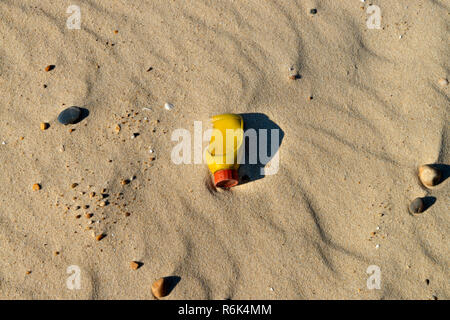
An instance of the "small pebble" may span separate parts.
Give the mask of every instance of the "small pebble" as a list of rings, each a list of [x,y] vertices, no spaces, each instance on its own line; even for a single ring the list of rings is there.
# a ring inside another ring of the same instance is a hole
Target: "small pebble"
[[[122,184],[120,185],[126,185],[130,183],[130,180],[126,179],[122,179],[120,183]]]
[[[165,103],[164,108],[169,111],[173,109],[175,107],[173,105],[169,103]]]
[[[115,132],[118,133],[121,131],[121,127],[118,123],[115,127]]]
[[[78,185],[78,183],[74,183],[72,184],[71,185],[72,190],[73,189],[77,187]]]
[[[45,69],[46,72],[48,72],[54,69],[55,67],[55,65],[48,65]]]
[[[416,198],[410,203],[409,208],[409,212],[412,214],[419,214],[423,212],[425,207],[424,202],[422,198]]]
[[[68,108],[64,110],[59,114],[58,119],[59,122],[64,125],[73,124],[77,122],[80,118],[81,114],[81,109],[77,107],[73,106]]]
[[[49,128],[49,124],[47,123],[42,122],[40,125],[40,129],[43,131],[48,129]]]
[[[132,261],[130,264],[130,266],[132,270],[136,270],[139,269],[142,264],[142,263],[136,261]]]
[[[32,188],[34,190],[32,191],[37,191],[41,190],[41,185],[37,183],[35,184],[34,184]]]
[[[428,165],[424,165],[419,168],[419,178],[422,184],[426,187],[431,189],[432,188],[438,185],[441,181],[442,173],[438,169],[433,167],[433,166]]]
[[[311,9],[310,11],[310,14],[314,15],[317,14],[317,9],[313,8],[315,9]]]
[[[378,244],[374,247],[377,249],[381,248],[380,247],[380,245]]]
[[[7,144],[6,141],[2,141],[2,145],[6,145]]]
[[[102,239],[106,237],[107,236],[103,233],[100,234],[95,237],[97,241],[101,241]]]

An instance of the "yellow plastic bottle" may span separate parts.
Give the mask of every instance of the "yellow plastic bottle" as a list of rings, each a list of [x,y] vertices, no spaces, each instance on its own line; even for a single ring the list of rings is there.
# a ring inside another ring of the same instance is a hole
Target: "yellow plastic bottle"
[[[205,158],[209,169],[214,176],[214,183],[216,187],[227,188],[233,187],[239,183],[238,170],[240,164],[238,163],[241,155],[241,148],[243,140],[243,131],[244,125],[242,116],[235,114],[220,114],[212,117],[213,130],[209,146],[206,150]]]

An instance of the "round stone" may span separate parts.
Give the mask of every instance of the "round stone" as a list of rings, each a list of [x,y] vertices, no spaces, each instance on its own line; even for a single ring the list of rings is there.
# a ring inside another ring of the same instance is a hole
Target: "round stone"
[[[151,287],[151,290],[155,298],[159,299],[167,295],[168,295],[168,286],[167,282],[165,278],[160,278],[153,283]]]
[[[72,124],[76,123],[80,118],[81,114],[81,109],[77,107],[70,107],[61,112],[58,117],[58,121],[63,125]]]
[[[422,198],[416,198],[411,202],[409,206],[409,210],[411,214],[419,214],[423,212],[425,207],[424,202]]]

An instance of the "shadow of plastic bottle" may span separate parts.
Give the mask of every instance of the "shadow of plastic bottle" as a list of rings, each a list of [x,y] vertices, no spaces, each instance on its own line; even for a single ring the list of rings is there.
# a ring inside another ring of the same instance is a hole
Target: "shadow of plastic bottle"
[[[272,160],[279,150],[284,136],[284,131],[266,115],[261,113],[246,113],[241,115],[244,121],[244,132],[247,132],[247,130],[254,129],[256,133],[257,146],[250,148],[249,143],[252,140],[244,136],[244,145],[245,143],[244,157],[245,163],[242,163],[239,168],[240,184],[244,184],[253,181],[261,179],[265,177],[263,173],[267,163],[262,163],[259,155],[261,151],[260,148],[260,143],[261,139],[260,130],[264,129],[267,130],[267,144],[266,148],[268,160]],[[278,141],[272,141],[272,137],[271,130],[278,130]],[[256,154],[249,154],[251,153],[257,152],[256,159],[257,159],[256,163],[249,163],[249,159],[254,158]],[[272,151],[272,143],[275,147]]]

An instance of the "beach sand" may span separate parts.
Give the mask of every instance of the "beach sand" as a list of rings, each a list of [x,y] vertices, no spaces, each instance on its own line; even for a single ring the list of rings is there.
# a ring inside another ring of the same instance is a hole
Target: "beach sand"
[[[0,299],[152,299],[151,284],[160,277],[175,276],[180,280],[166,299],[449,299],[449,189],[447,180],[434,190],[426,190],[417,179],[418,167],[423,164],[449,164],[449,88],[441,80],[449,77],[449,4],[441,0],[373,1],[381,9],[381,30],[367,27],[369,1],[310,0],[268,1],[197,0],[119,1],[80,0],[81,29],[69,29],[66,23],[71,14],[66,11],[73,1],[23,0],[0,1],[0,142],[0,274]],[[251,177],[249,182],[227,190],[214,190],[206,164],[174,164],[171,159],[173,130],[184,128],[194,133],[194,120],[207,126],[210,116],[223,113],[245,114],[256,126],[281,129],[278,173]],[[71,105],[88,109],[89,115],[76,125],[63,126],[56,120],[60,112]],[[434,204],[421,215],[410,215],[408,205],[415,197],[435,197]],[[379,267],[380,289],[367,287],[369,265]],[[143,263],[136,271],[129,267],[132,260]],[[164,103],[173,103],[173,110],[165,110]],[[41,130],[40,123],[49,123],[49,129]],[[123,186],[121,179],[133,180]],[[33,192],[36,182],[42,189]],[[95,236],[105,234],[99,242]]]

